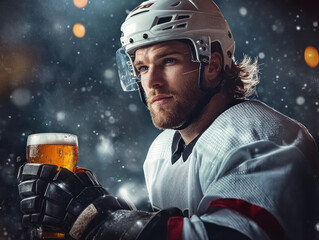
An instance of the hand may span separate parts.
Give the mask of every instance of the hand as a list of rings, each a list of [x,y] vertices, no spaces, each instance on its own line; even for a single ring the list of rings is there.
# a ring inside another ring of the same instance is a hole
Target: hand
[[[67,238],[74,239],[78,239],[92,226],[101,218],[108,214],[108,212],[120,209],[127,209],[129,208],[108,193],[98,182],[94,174],[90,171],[86,169],[78,169],[75,173],[63,168],[57,171],[57,166],[45,164],[34,164],[28,163],[20,167],[18,175],[18,179],[20,183],[18,187],[20,196],[22,199],[20,207],[24,215],[22,222],[25,226],[33,227],[42,227],[45,231],[52,232],[60,232],[65,233]]]

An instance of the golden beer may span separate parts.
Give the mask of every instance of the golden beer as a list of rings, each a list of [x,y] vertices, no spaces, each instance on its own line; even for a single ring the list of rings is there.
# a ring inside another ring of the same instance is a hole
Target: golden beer
[[[76,135],[61,133],[42,133],[40,134],[33,134],[28,136],[27,147],[27,162],[32,163],[51,164],[56,165],[60,168],[61,167],[69,169],[70,171],[74,171],[74,169],[78,161],[78,143]]]
[[[27,143],[27,149],[26,153],[27,157],[27,161],[30,163],[52,164],[58,166],[58,168],[62,167],[74,172],[76,165],[78,161],[78,143],[77,136],[72,134],[64,133],[41,133],[37,134],[33,134],[28,136]],[[45,232],[41,230],[43,229],[38,229],[38,235],[44,238],[49,238],[64,239],[65,237],[63,233],[57,233]]]
[[[75,145],[50,144],[49,144],[41,144],[37,145],[33,145],[27,146],[27,151],[29,155],[28,160],[29,163],[34,163],[51,164],[56,165],[60,167],[66,168],[71,171],[74,171],[74,167],[76,166],[78,159],[78,147]]]

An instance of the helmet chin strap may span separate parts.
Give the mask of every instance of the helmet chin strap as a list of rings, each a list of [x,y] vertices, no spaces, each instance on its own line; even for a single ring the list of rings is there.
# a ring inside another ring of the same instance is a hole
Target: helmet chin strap
[[[146,99],[145,92],[142,86],[141,82],[136,83],[139,85],[139,95],[142,102],[146,107],[147,108],[148,108]]]
[[[207,88],[202,85],[204,73],[205,66],[208,64],[200,62],[200,66],[198,80],[198,86],[205,94],[198,102],[194,108],[191,112],[189,116],[186,120],[181,126],[176,128],[172,128],[172,129],[177,130],[182,130],[189,126],[200,114],[208,103],[209,103],[212,97],[217,94],[221,90],[225,83],[224,79],[221,80],[215,88]]]

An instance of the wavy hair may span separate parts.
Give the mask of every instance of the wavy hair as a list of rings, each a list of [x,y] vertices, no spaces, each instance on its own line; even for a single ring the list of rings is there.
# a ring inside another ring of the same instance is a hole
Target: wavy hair
[[[253,61],[250,56],[244,55],[243,60],[239,63],[232,62],[232,66],[221,73],[222,77],[226,80],[226,87],[230,95],[237,99],[243,99],[253,95],[257,94],[256,87],[259,82],[259,67],[257,57]]]
[[[222,78],[226,80],[226,87],[230,96],[237,99],[243,99],[253,95],[257,94],[256,87],[259,82],[259,67],[257,58],[254,59],[254,62],[249,56],[245,55],[243,59],[240,63],[232,62],[231,68],[227,67],[221,73]],[[221,47],[220,43],[217,41],[212,43],[211,48],[211,52],[219,52],[223,56]]]

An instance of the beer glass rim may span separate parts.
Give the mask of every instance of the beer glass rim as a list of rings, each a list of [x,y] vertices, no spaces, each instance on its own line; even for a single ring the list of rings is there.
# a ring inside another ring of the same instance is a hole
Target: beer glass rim
[[[78,146],[78,139],[76,135],[68,133],[61,133],[49,132],[47,133],[37,133],[29,135],[27,139],[27,146],[33,145],[46,144],[55,144],[70,145],[74,145]]]

